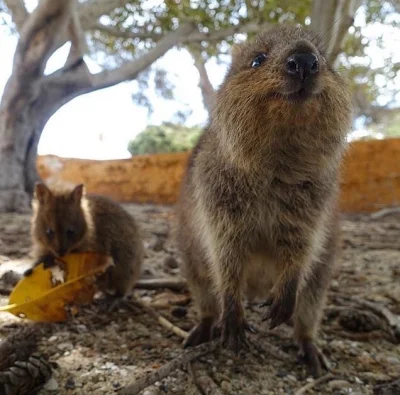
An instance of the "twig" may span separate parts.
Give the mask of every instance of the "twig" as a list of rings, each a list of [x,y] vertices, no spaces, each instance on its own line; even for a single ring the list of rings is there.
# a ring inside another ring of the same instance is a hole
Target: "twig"
[[[263,352],[273,356],[273,357],[282,361],[292,363],[293,359],[289,354],[281,350],[277,347],[267,341],[263,340],[262,345],[258,343],[254,342],[252,342],[252,344],[259,352]],[[265,339],[265,337],[269,334],[262,334],[261,332],[261,336]]]
[[[297,390],[296,391],[294,395],[300,395],[304,394],[309,390],[318,385],[326,381],[328,381],[332,379],[334,377],[332,373],[329,373],[305,385]]]
[[[281,350],[277,347],[268,342],[263,341],[262,344],[263,345],[255,343],[257,342],[252,342],[252,345],[256,347],[259,352],[263,352],[273,356],[273,357],[282,361],[291,363],[293,359],[291,357],[289,354]]]
[[[369,332],[353,333],[349,332],[325,328],[324,331],[327,334],[335,335],[337,337],[342,337],[357,341],[364,342],[368,342],[372,340],[380,339],[384,338],[389,341],[393,340],[392,336],[385,331],[381,330],[376,330]]]
[[[167,278],[165,279],[160,278],[156,279],[144,279],[140,280],[136,283],[135,288],[140,289],[150,290],[154,290],[163,288],[167,288],[171,290],[179,292],[187,289],[187,285],[186,281],[182,280],[178,280],[173,278]]]
[[[202,395],[223,395],[222,391],[215,381],[206,373],[208,372],[200,371],[196,370],[196,373],[193,368],[193,362],[188,363],[188,371],[195,385],[198,389]]]
[[[219,341],[215,339],[214,341],[200,345],[192,349],[185,351],[180,355],[162,366],[158,370],[148,373],[143,377],[141,377],[121,390],[120,394],[125,395],[135,395],[144,389],[155,383],[155,382],[163,379],[176,370],[187,364],[191,361],[201,356],[214,351],[218,347]]]
[[[172,332],[178,336],[184,339],[186,339],[189,333],[185,331],[176,326],[168,320],[155,311],[153,308],[146,303],[140,300],[136,299],[134,299],[131,303],[140,307],[144,309],[159,322],[159,324],[168,330]]]
[[[400,213],[400,207],[392,207],[388,208],[385,208],[371,214],[370,213],[370,218],[375,220],[383,217],[390,214]]]

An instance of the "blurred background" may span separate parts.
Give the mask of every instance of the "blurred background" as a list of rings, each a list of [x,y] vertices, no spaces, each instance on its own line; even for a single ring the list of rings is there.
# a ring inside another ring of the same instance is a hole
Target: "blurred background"
[[[190,0],[160,1],[155,0],[139,1],[109,0],[71,1],[62,9],[63,17],[47,27],[40,23],[40,16],[50,12],[57,2],[26,0],[3,0],[0,4],[0,50],[2,61],[0,73],[0,92],[4,93],[2,101],[3,114],[15,108],[17,95],[21,120],[0,130],[0,140],[19,147],[13,157],[0,153],[0,164],[7,174],[0,182],[0,203],[6,210],[10,203],[1,191],[8,190],[31,193],[33,182],[40,177],[57,176],[61,169],[78,164],[60,158],[103,160],[127,159],[132,156],[186,151],[192,148],[206,123],[215,91],[222,80],[230,62],[230,49],[232,45],[276,24],[295,23],[314,27],[326,40],[328,58],[348,80],[353,90],[354,119],[349,141],[393,138],[400,135],[400,52],[400,1],[359,0],[337,1],[332,0],[280,1],[261,0],[213,1]],[[165,198],[142,196],[135,191],[114,196],[120,200],[157,201],[164,202]],[[67,176],[70,182],[90,181],[93,177],[79,165],[78,174]],[[162,187],[172,190],[177,187],[185,161],[169,176],[176,184]],[[46,48],[36,51],[32,41],[23,46],[30,36]],[[376,205],[397,203],[397,195],[391,192],[390,201]],[[108,162],[94,173],[108,172]],[[371,144],[372,149],[381,152],[384,146]],[[36,171],[37,153],[39,157],[39,176]],[[156,167],[161,172],[172,164]],[[175,194],[165,200],[173,203]],[[105,186],[100,192],[110,194]],[[88,188],[99,190],[99,185]],[[122,160],[118,165],[127,166]]]

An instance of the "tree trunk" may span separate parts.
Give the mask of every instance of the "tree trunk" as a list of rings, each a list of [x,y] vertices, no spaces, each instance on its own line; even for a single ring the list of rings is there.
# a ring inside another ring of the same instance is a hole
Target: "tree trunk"
[[[38,6],[24,23],[26,15],[23,11],[18,19],[20,27],[20,36],[15,53],[12,74],[5,87],[0,106],[0,211],[25,211],[29,209],[30,198],[37,175],[35,162],[39,138],[45,124],[51,115],[41,112],[37,105],[43,100],[41,79],[47,62],[54,50],[59,35],[64,32],[70,18],[71,10],[74,0],[41,0]]]
[[[8,119],[8,122],[0,122],[0,212],[9,211],[25,212],[29,210],[30,204],[30,198],[33,192],[35,184],[40,179],[38,174],[36,165],[38,144],[44,127],[47,121],[53,113],[49,108],[39,112],[37,102],[27,103],[17,116],[4,112],[0,113],[0,120]]]
[[[0,176],[0,211],[26,211],[29,207],[29,200],[25,190],[25,178],[24,173],[26,153],[31,133],[29,125],[29,120],[26,113],[22,112],[6,125],[2,122],[5,127],[0,127],[0,167],[1,171]],[[2,113],[0,117],[6,117],[11,118],[11,115]]]

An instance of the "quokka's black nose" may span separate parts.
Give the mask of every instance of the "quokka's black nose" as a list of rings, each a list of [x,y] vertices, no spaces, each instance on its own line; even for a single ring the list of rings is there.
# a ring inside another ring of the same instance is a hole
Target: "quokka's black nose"
[[[319,69],[319,63],[317,58],[314,54],[310,53],[295,53],[288,57],[286,61],[286,72],[290,75],[298,78],[302,81],[306,80],[305,79],[318,73]]]

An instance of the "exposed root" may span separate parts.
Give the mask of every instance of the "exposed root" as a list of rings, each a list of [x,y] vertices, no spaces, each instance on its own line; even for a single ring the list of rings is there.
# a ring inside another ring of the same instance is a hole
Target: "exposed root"
[[[385,208],[378,211],[370,214],[370,218],[374,220],[381,219],[381,218],[386,216],[387,215],[396,214],[400,213],[400,207],[388,207],[390,208]]]
[[[182,354],[165,364],[155,371],[146,374],[139,377],[136,381],[122,389],[120,393],[123,395],[135,395],[144,389],[163,379],[176,370],[187,364],[193,360],[201,356],[213,352],[219,345],[219,340],[214,340],[214,341],[200,345],[192,349],[188,349],[187,351],[183,351]]]
[[[187,282],[183,280],[179,279],[171,278],[157,278],[153,279],[143,279],[138,281],[135,286],[136,289],[155,290],[165,288],[175,291],[179,292],[187,289]]]
[[[311,389],[318,385],[322,383],[330,380],[334,377],[332,373],[327,373],[327,374],[311,382],[296,390],[297,391],[293,394],[296,395],[300,395],[304,394]]]
[[[159,322],[159,324],[176,335],[182,338],[182,339],[186,339],[188,337],[189,333],[181,329],[162,316],[158,313],[150,306],[142,301],[138,299],[135,299],[131,301],[132,304],[138,306],[143,309],[145,310]]]
[[[194,371],[193,366],[193,362],[188,363],[188,371],[195,385],[199,391],[203,395],[223,395],[223,393],[218,385],[206,372],[202,370],[198,370]]]

